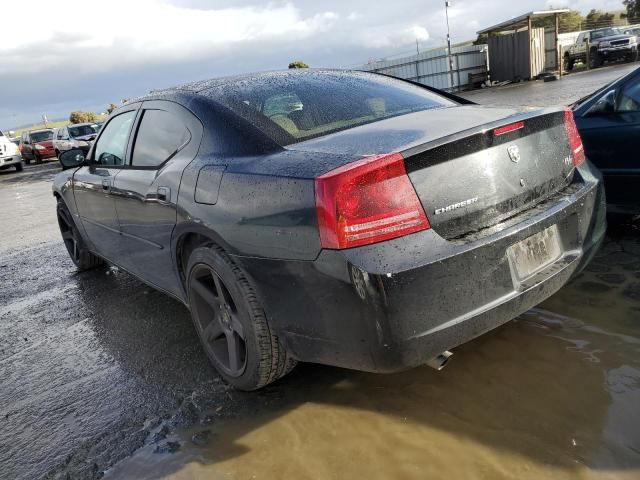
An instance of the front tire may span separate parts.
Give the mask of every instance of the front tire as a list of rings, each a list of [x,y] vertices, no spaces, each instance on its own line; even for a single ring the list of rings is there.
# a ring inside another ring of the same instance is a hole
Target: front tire
[[[571,72],[573,70],[575,61],[568,56],[566,56],[565,59],[565,71]]]
[[[265,313],[249,280],[241,268],[232,261],[219,246],[195,248],[189,259],[187,270],[187,284],[191,314],[195,327],[208,358],[224,380],[239,390],[252,391],[263,387],[279,379],[291,371],[297,363],[284,349],[270,328]]]
[[[17,172],[22,172],[23,170],[23,166],[21,162],[17,164],[15,164],[15,168]]]
[[[70,212],[62,200],[58,200],[57,207],[57,217],[63,241],[71,259],[78,269],[82,271],[91,269],[103,264],[102,260],[89,251],[73,220]]]

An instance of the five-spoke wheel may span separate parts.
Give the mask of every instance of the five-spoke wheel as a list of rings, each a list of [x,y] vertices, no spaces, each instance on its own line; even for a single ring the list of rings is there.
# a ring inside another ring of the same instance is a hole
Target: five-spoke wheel
[[[190,255],[187,267],[187,289],[192,318],[205,351],[212,364],[226,381],[238,389],[253,390],[260,388],[287,374],[297,362],[288,354],[271,328],[251,282],[244,271],[218,246],[212,244],[194,249]]]
[[[216,273],[207,265],[201,264],[195,267],[190,285],[191,290],[192,306],[197,309],[196,321],[204,346],[216,360],[221,369],[231,377],[237,377],[241,375],[246,367],[247,351],[244,331],[235,302],[224,283]]]

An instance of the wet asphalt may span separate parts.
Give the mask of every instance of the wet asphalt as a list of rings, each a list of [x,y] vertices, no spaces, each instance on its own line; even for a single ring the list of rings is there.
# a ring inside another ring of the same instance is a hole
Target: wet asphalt
[[[220,381],[202,353],[186,307],[111,266],[84,273],[76,272],[59,237],[50,182],[59,169],[56,162],[26,167],[24,172],[0,171],[0,479],[69,478],[338,478],[424,478],[425,473],[454,478],[640,478],[640,229],[629,221],[613,227],[605,247],[585,274],[536,310],[461,348],[443,373],[424,368],[393,376],[370,375],[303,364],[283,381],[252,394],[236,392]],[[538,82],[465,94],[478,103],[539,104],[568,103],[629,70],[627,65],[573,74],[559,82]]]

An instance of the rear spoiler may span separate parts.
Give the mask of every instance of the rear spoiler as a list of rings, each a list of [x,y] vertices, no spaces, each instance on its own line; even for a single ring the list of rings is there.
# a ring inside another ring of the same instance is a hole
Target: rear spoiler
[[[399,80],[404,82],[409,83],[427,90],[449,99],[457,103],[465,105],[476,105],[476,103],[467,99],[458,96],[437,88],[433,87],[411,80],[380,72],[363,70],[355,70],[358,71],[378,75]]]

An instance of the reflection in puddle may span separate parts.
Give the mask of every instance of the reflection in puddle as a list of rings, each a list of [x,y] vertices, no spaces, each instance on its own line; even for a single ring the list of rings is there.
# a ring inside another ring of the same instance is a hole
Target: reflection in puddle
[[[176,453],[153,453],[159,446],[153,442],[107,472],[106,478],[294,478],[298,479],[385,478],[419,479],[434,478],[540,479],[545,478],[640,478],[640,265],[640,242],[632,237],[621,250],[617,242],[610,242],[587,272],[548,301],[505,326],[458,349],[447,369],[438,373],[426,367],[395,375],[374,375],[316,366],[301,366],[289,378],[256,394],[240,396],[248,405],[243,415],[225,415],[224,409],[213,410],[192,428],[170,434],[168,439],[179,449]]]

